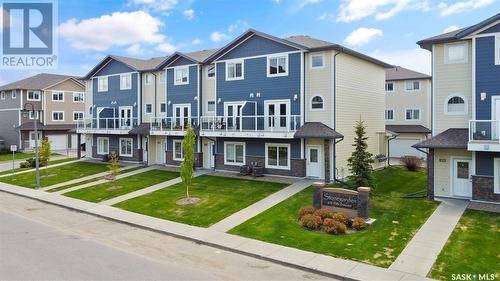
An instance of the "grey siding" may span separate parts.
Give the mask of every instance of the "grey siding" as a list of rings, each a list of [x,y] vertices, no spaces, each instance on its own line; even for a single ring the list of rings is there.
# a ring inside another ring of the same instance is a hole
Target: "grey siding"
[[[224,60],[245,57],[257,56],[276,53],[292,51],[298,50],[290,46],[273,41],[260,36],[254,35],[245,41],[240,45],[229,52],[219,59]]]
[[[4,140],[4,143],[7,147],[14,144],[19,146],[19,136],[17,130],[15,129],[19,124],[19,113],[16,109],[15,111],[0,111],[0,139]]]
[[[291,144],[291,149],[290,154],[292,159],[300,159],[300,140],[296,139],[291,140],[279,139],[254,139],[232,138],[217,138],[216,145],[216,154],[224,154],[224,142],[244,142],[246,145],[246,156],[254,156],[265,157],[265,143],[276,143]]]
[[[500,158],[500,153],[486,152],[476,152],[476,175],[489,176],[494,176],[494,158]]]
[[[8,91],[4,91],[5,93],[5,100],[0,100],[0,109],[9,109],[20,108],[21,106],[21,94],[20,90],[17,90],[17,94],[15,99],[12,99],[12,91],[10,90]]]

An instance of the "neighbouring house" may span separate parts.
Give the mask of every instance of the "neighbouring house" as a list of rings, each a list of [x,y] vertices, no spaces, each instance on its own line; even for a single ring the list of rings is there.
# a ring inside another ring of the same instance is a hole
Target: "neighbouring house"
[[[42,73],[31,77],[5,85],[0,87],[0,135],[4,140],[6,146],[16,144],[20,150],[33,150],[35,138],[47,138],[51,143],[52,150],[79,149],[78,135],[74,131],[76,127],[76,121],[84,118],[85,86],[77,77],[54,74]],[[35,113],[24,114],[20,111],[24,108],[31,110],[31,104],[34,108]],[[38,123],[38,137],[34,131],[35,119]]]
[[[347,159],[351,156],[355,122],[363,120],[367,128],[369,151],[375,155],[387,154],[387,135],[384,121],[385,69],[393,66],[336,44],[305,36],[279,38],[254,30],[249,30],[221,48],[187,53],[177,52],[168,57],[143,60],[109,56],[98,65],[86,76],[88,93],[87,107],[91,117],[80,122],[77,132],[87,134],[87,141],[92,141],[93,157],[99,158],[116,150],[122,159],[155,164],[178,165],[183,161],[182,139],[188,126],[193,126],[198,136],[195,148],[196,166],[210,169],[238,171],[245,165],[262,167],[265,174],[315,178],[328,181],[348,176]],[[386,161],[376,161],[375,168],[384,166]]]
[[[414,145],[414,147],[429,150],[428,161],[429,176],[428,185],[429,196],[461,198],[481,203],[500,203],[500,34],[500,13],[477,24],[451,32],[432,37],[418,42],[421,47],[432,52],[432,61],[433,75],[432,79],[433,95],[433,138]]]
[[[389,140],[389,157],[394,158],[399,158],[405,156],[415,156],[423,159],[427,155],[411,146],[426,139],[431,133],[431,76],[398,66],[394,67],[386,70],[386,101],[385,118],[386,130],[393,133],[394,137]]]

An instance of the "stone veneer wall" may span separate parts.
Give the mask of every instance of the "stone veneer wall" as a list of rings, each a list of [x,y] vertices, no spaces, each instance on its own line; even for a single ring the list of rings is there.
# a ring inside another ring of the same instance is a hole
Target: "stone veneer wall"
[[[301,177],[305,177],[306,172],[305,161],[304,159],[291,159],[291,166],[290,170],[275,169],[265,168],[263,172],[267,174],[288,176]],[[239,171],[240,167],[239,166],[227,165],[224,164],[224,154],[215,154],[215,165],[216,169],[228,170],[233,171]],[[265,157],[250,156],[246,156],[246,162],[249,166],[252,162],[257,162],[259,166],[265,167]]]
[[[119,157],[120,160],[138,162],[142,162],[143,160],[143,149],[133,149],[132,157],[128,157],[120,156]],[[103,155],[97,154],[97,146],[92,146],[92,157],[94,158],[101,159],[105,156]],[[119,148],[110,146],[109,149],[110,153],[113,151],[119,152]]]
[[[500,194],[494,193],[494,177],[490,176],[481,176],[475,175],[471,177],[473,181],[472,184],[472,200],[490,201],[495,202],[500,202]]]

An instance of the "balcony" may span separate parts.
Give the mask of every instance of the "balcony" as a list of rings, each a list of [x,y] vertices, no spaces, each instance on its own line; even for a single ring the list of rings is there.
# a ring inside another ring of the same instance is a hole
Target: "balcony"
[[[160,135],[181,136],[185,135],[185,130],[188,126],[192,126],[193,128],[197,128],[198,121],[198,117],[152,117],[151,120],[151,124],[150,135]]]
[[[138,126],[138,118],[123,118],[115,117],[113,118],[89,118],[81,119],[77,121],[77,133],[81,133],[114,134],[128,134],[130,130]]]
[[[253,116],[203,116],[200,120],[200,135],[210,137],[237,137],[260,138],[293,138],[297,129],[301,127],[301,115],[255,115]]]
[[[469,134],[468,151],[500,151],[500,120],[469,120]]]

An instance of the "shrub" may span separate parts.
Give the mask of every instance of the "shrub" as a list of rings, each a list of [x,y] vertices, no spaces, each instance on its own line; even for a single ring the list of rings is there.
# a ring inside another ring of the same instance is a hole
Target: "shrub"
[[[333,216],[333,212],[327,209],[322,208],[315,211],[314,215],[321,217],[323,219],[328,218],[332,218]]]
[[[30,158],[25,161],[20,163],[20,168],[35,168],[36,166],[36,162],[34,158]],[[48,162],[44,160],[39,158],[39,167],[41,167],[46,166],[46,165]]]
[[[299,211],[299,217],[301,217],[307,214],[315,214],[313,213],[317,210],[312,206],[305,206],[307,207],[302,207]]]
[[[322,229],[327,233],[332,234],[342,234],[346,233],[347,229],[347,226],[343,223],[340,222],[333,219],[326,219],[324,220]]]
[[[335,220],[344,224],[347,224],[349,220],[349,218],[347,214],[340,212],[336,212],[338,213],[333,214],[332,218]]]
[[[401,163],[405,166],[408,171],[416,171],[420,168],[422,164],[422,160],[421,159],[414,156],[405,156],[400,159]]]
[[[367,228],[368,225],[363,218],[357,217],[352,220],[352,228],[357,230],[361,230]]]
[[[309,229],[317,229],[321,226],[322,222],[322,221],[321,217],[311,214],[306,214],[300,218],[300,224],[304,227],[308,228]]]

